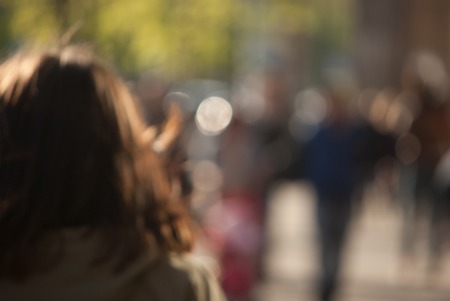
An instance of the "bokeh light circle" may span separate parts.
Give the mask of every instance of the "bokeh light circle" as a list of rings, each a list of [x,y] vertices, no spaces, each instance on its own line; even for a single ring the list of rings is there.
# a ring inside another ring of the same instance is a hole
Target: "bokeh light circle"
[[[233,115],[233,111],[231,106],[229,102],[222,98],[218,97],[211,97],[204,100],[199,106],[197,110],[195,118],[197,127],[203,134],[208,135],[216,135],[222,132],[229,124],[231,120]]]

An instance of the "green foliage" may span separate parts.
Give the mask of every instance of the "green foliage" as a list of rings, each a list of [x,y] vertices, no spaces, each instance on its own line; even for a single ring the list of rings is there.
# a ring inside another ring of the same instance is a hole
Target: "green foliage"
[[[73,40],[86,41],[93,44],[101,54],[118,66],[122,72],[132,75],[150,68],[158,68],[174,77],[228,77],[233,67],[234,53],[241,32],[252,34],[268,34],[272,32],[296,33],[301,32],[311,33],[318,30],[317,7],[313,1],[301,0],[150,0],[91,0],[87,1],[73,0],[0,0],[0,47],[3,51],[13,45],[26,43],[39,44],[55,43],[71,26],[80,26]]]

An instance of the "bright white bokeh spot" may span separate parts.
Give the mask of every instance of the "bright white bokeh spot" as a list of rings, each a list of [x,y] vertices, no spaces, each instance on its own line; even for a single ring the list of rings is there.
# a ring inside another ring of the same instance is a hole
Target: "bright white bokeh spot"
[[[301,92],[297,95],[295,102],[296,115],[302,122],[307,125],[317,125],[321,123],[327,115],[328,107],[327,101],[323,95],[318,91],[314,89],[308,89]]]
[[[233,115],[233,111],[231,105],[225,99],[218,97],[211,97],[204,100],[198,107],[195,119],[198,128],[203,134],[208,135],[216,135],[222,132],[229,124],[231,120]]]

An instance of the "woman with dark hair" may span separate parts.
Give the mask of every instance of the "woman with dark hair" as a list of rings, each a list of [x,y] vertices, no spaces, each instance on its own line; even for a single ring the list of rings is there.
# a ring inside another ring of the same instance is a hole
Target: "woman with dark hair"
[[[172,194],[166,166],[171,164],[162,154],[171,144],[167,141],[161,142],[146,126],[139,114],[132,96],[120,78],[83,47],[67,46],[54,50],[18,53],[0,65],[0,300],[224,300],[222,291],[207,270],[187,254],[193,243],[193,234],[189,219],[182,205]],[[172,121],[166,129],[174,136],[170,124],[180,124]],[[152,146],[159,141],[158,152]]]

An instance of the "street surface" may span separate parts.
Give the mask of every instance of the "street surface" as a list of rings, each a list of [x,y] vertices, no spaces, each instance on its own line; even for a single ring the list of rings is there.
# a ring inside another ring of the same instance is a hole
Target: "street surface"
[[[426,223],[419,227],[417,250],[413,259],[408,261],[400,255],[400,239],[402,228],[401,210],[379,190],[368,195],[357,217],[354,221],[348,238],[343,267],[342,282],[338,300],[343,301],[450,301],[450,263],[449,248],[441,262],[439,271],[433,274],[427,273],[426,238]],[[265,256],[266,279],[257,285],[254,291],[254,299],[258,301],[315,301],[314,282],[317,269],[317,256],[315,248],[314,207],[314,197],[309,186],[302,183],[284,183],[275,188],[270,199],[267,230],[267,250]]]

